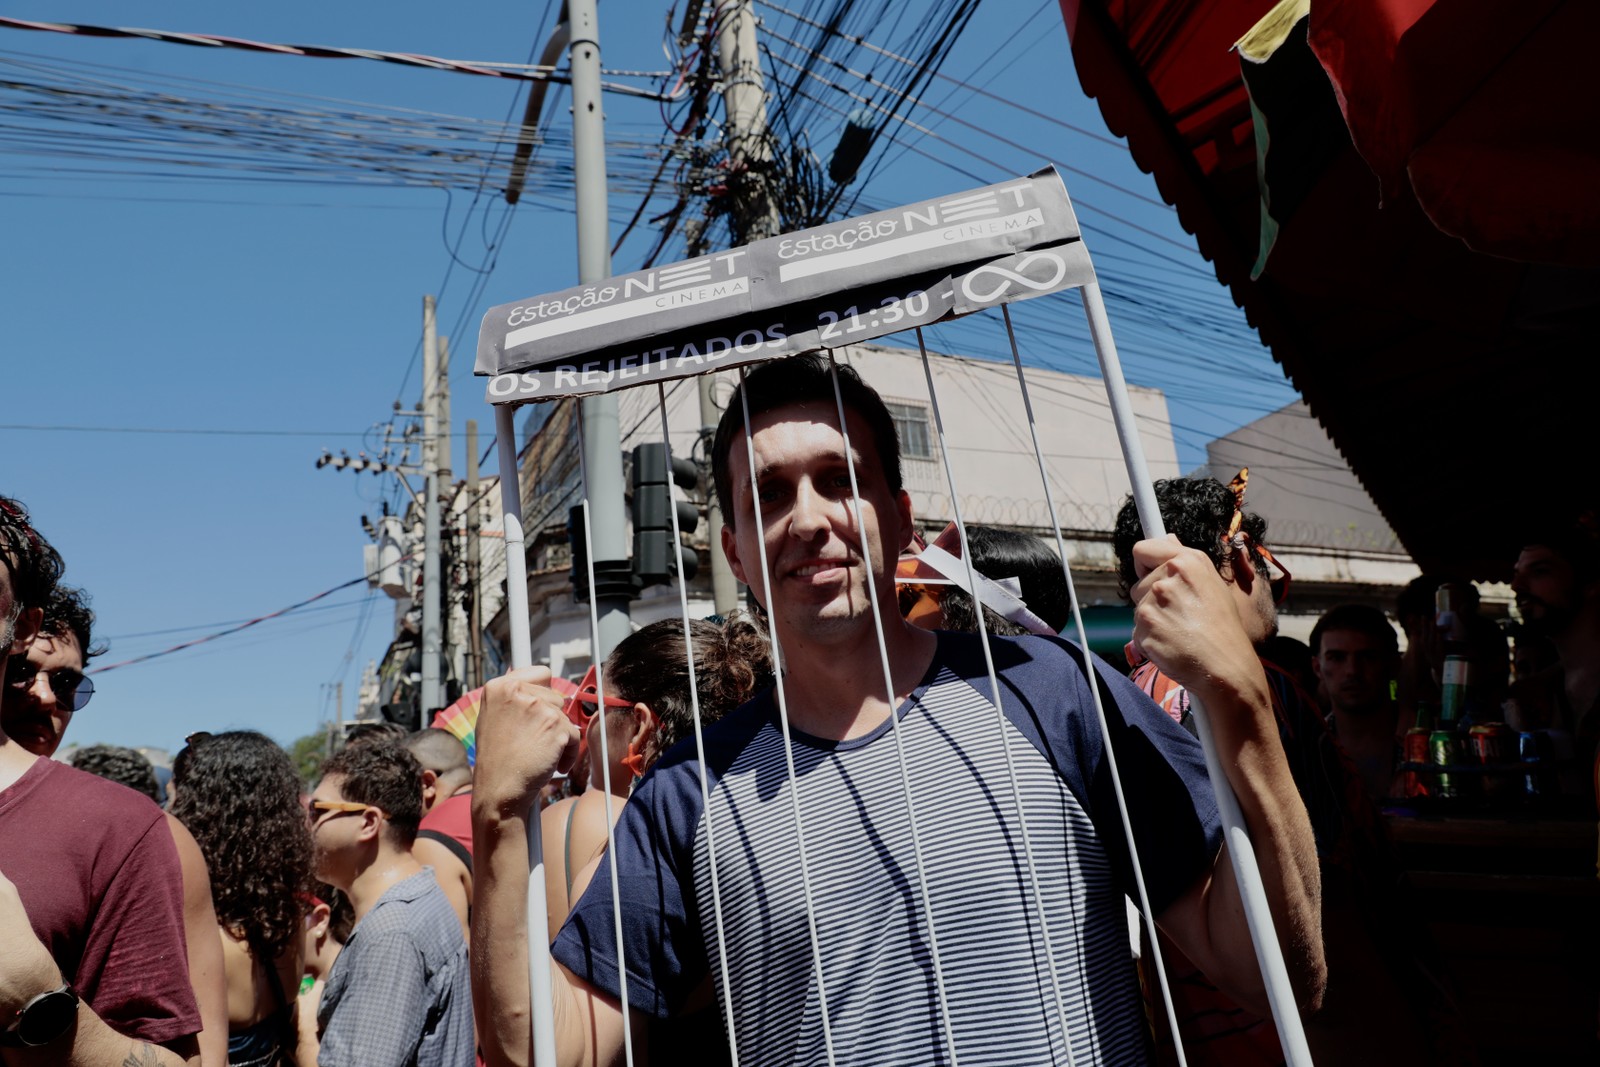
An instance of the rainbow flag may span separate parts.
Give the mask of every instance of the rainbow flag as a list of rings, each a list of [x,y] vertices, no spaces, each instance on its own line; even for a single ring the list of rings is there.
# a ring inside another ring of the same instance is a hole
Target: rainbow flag
[[[481,686],[464,694],[450,705],[436,713],[430,725],[447,731],[458,738],[466,748],[469,764],[475,766],[476,747],[475,729],[484,690]],[[576,684],[564,678],[556,677],[551,680],[551,687],[565,696],[570,696],[578,690]]]
[[[484,690],[480,687],[464,694],[449,706],[437,712],[431,724],[432,727],[446,730],[459,739],[465,747],[470,765],[475,765],[476,748],[475,729]]]

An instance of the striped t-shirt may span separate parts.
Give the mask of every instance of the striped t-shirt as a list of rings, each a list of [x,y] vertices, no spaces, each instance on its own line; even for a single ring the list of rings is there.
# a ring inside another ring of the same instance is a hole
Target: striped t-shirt
[[[995,712],[980,644],[974,636],[942,633],[933,667],[891,722],[850,741],[828,741],[792,732],[800,825],[773,698],[765,693],[705,732],[709,805],[702,796],[693,739],[671,751],[641,783],[616,828],[616,854],[630,1007],[660,1017],[674,1016],[710,972],[720,1014],[729,999],[740,1061],[751,1064],[827,1064],[826,1031],[836,1064],[1035,1064],[1073,1063],[1144,1063],[1148,1040],[1128,947],[1124,895],[1132,892],[1124,840],[1081,657],[1074,647],[1049,638],[991,639],[1003,695],[1004,718]],[[1198,744],[1117,673],[1096,663],[1151,900],[1158,912],[1197,879],[1220,847],[1220,829]],[[555,958],[597,987],[620,995],[609,870],[603,865],[556,941]],[[714,847],[728,975],[725,989],[718,949],[710,860]],[[809,889],[822,962],[820,983],[805,907]],[[922,876],[913,849],[912,810],[920,841]]]

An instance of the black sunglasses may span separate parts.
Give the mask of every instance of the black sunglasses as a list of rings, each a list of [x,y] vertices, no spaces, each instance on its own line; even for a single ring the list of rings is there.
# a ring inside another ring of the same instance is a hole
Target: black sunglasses
[[[43,672],[58,704],[72,711],[82,710],[96,691],[93,681],[79,671],[65,669]],[[6,683],[12,688],[21,690],[30,688],[42,670],[23,656],[14,656],[6,667]]]

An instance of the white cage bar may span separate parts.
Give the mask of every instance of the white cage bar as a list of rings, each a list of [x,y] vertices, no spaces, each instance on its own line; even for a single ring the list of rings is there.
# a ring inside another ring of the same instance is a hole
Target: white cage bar
[[[1021,361],[1011,330],[1009,302],[1079,288],[1145,536],[1164,533],[1101,294],[1064,186],[1052,167],[1025,178],[763,241],[746,248],[644,271],[489,310],[479,337],[478,373],[491,375],[486,398],[495,405],[508,560],[508,600],[513,668],[531,664],[513,408],[521,403],[658,384],[664,441],[668,438],[663,381],[733,367],[754,363],[916,329],[921,348],[921,325],[1001,306],[1069,592],[1072,582]],[[1216,755],[1205,713],[1194,700],[1195,717],[1253,942],[1286,1059],[1294,1067],[1309,1067],[1310,1056],[1248,831]],[[528,930],[534,1061],[540,1067],[555,1067],[549,946],[536,932],[546,929],[542,847],[535,818],[529,824]],[[828,1062],[834,1063],[822,953],[811,895],[802,806],[793,762],[777,632],[772,627],[772,651],[812,953]],[[957,1056],[912,798],[902,749],[898,750],[944,1032],[952,1064]],[[713,861],[713,907],[730,1056],[739,1063],[734,1000],[723,943],[723,914]],[[1158,940],[1109,737],[1105,745],[1151,945]],[[924,367],[971,589],[977,588],[925,347]],[[899,737],[892,676],[875,595],[872,609],[898,747]],[[997,714],[1004,715],[982,610],[978,625]],[[702,797],[709,812],[698,693],[692,701]],[[1047,963],[1070,1063],[1071,1040],[1053,955]],[[1035,899],[1039,891],[1016,778],[1011,778]],[[1165,974],[1157,958],[1162,997],[1181,1060],[1183,1055]],[[686,591],[680,578],[679,593],[692,686],[694,673]],[[1088,678],[1102,732],[1107,722],[1092,666]],[[1071,607],[1079,645],[1089,655],[1076,593]],[[861,528],[860,494],[851,463],[851,502],[857,530]],[[745,433],[750,469],[755,470],[752,434]],[[841,433],[849,435],[835,381]],[[762,574],[768,572],[764,540],[760,538]],[[609,864],[615,900],[616,867]]]

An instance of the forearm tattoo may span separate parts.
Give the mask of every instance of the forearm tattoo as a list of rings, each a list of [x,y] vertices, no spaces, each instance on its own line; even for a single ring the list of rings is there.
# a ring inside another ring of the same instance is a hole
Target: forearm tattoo
[[[138,1046],[130,1051],[122,1062],[121,1067],[160,1067],[160,1057],[155,1048],[146,1042],[140,1042]]]

